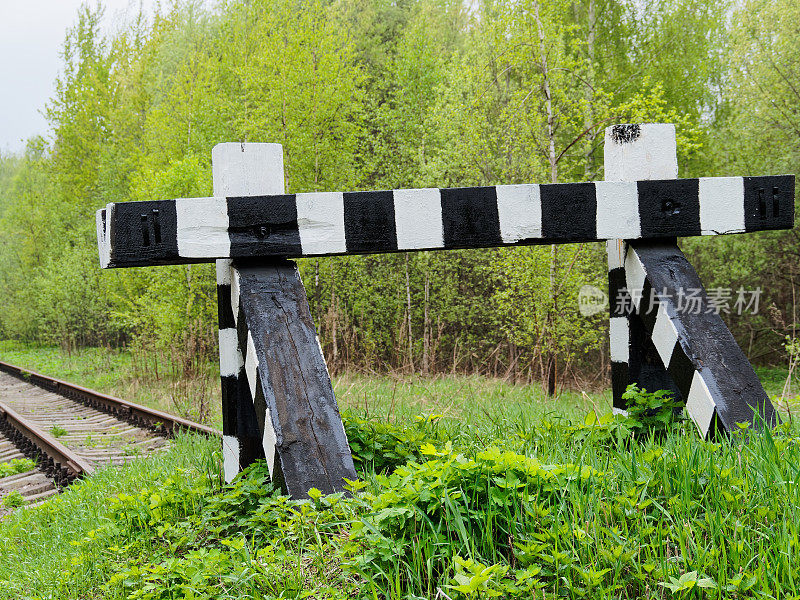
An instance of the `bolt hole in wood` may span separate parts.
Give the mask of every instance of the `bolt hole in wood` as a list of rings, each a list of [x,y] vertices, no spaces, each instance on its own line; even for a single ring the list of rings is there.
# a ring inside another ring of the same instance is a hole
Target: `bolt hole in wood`
[[[147,214],[141,214],[141,222],[143,246],[148,247],[151,245],[150,238],[150,229],[152,223],[153,243],[156,244],[161,244],[161,229],[159,221],[159,209],[152,209],[152,221],[150,218],[151,215]]]
[[[766,197],[766,190],[763,188],[758,188],[759,215],[761,220],[765,220],[769,217],[768,212],[768,203]],[[772,187],[772,199],[771,206],[773,218],[780,218],[780,201],[779,197],[780,193],[780,188],[776,187]]]
[[[680,213],[681,203],[671,199],[664,199],[662,202],[662,212],[669,215],[676,215]]]

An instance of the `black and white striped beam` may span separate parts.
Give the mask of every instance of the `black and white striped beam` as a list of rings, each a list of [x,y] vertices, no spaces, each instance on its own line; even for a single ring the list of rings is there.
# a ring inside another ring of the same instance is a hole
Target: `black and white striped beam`
[[[306,498],[308,490],[313,487],[327,494],[344,490],[345,478],[353,480],[357,478],[344,428],[338,410],[331,382],[315,330],[302,283],[296,265],[288,261],[274,260],[254,266],[239,266],[234,263],[218,277],[219,288],[221,369],[223,378],[223,410],[227,412],[225,423],[236,423],[236,428],[225,430],[226,478],[257,458],[266,458],[272,480],[295,498]]]
[[[675,244],[647,241],[634,241],[627,245],[623,266],[625,282],[632,301],[633,315],[629,322],[629,348],[637,348],[627,357],[617,357],[617,364],[627,362],[630,370],[629,382],[636,382],[650,391],[670,388],[685,404],[685,410],[705,437],[715,431],[736,431],[736,423],[754,423],[757,414],[770,427],[778,422],[774,409],[755,372],[720,316],[709,303],[699,277]],[[691,311],[678,310],[675,299],[689,290],[699,290],[699,301]],[[621,330],[611,333],[624,337],[625,318],[613,317]],[[619,381],[614,386],[615,396],[621,385]],[[637,341],[637,326],[641,330]]]
[[[792,228],[794,220],[794,175],[759,177],[739,177],[516,185],[469,188],[229,196],[109,204],[97,213],[98,242],[102,267],[121,267],[204,262],[219,259],[320,256],[439,249],[475,248],[522,244],[559,243],[726,234]]]

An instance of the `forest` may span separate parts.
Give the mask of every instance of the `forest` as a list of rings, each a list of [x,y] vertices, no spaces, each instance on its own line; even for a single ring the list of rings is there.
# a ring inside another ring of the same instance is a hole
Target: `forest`
[[[230,0],[211,6],[191,0],[176,0],[112,26],[100,5],[84,5],[64,41],[56,92],[44,109],[50,128],[48,135],[28,140],[25,152],[0,154],[0,338],[60,346],[66,350],[85,346],[128,347],[141,356],[170,355],[188,372],[216,355],[216,292],[213,265],[100,271],[93,213],[107,203],[211,195],[211,147],[222,141],[282,143],[288,193],[603,180],[603,130],[610,124],[632,122],[668,122],[677,125],[680,177],[797,173],[800,156],[800,4],[792,0]],[[335,372],[476,373],[518,381],[556,381],[559,386],[605,387],[608,379],[607,314],[585,317],[578,310],[578,289],[587,284],[607,289],[605,248],[598,244],[304,259],[299,265],[329,367]],[[683,239],[681,245],[709,289],[761,290],[759,310],[722,315],[754,364],[791,366],[799,359],[796,338],[800,240],[795,230],[713,239]]]

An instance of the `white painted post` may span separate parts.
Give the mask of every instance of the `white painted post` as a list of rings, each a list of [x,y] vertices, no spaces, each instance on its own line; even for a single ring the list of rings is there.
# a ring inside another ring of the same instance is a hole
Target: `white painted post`
[[[232,260],[217,260],[217,280],[220,321],[219,344],[222,385],[223,420],[223,452],[225,480],[230,482],[240,470],[258,456],[261,440],[259,435],[246,435],[247,430],[255,423],[244,423],[237,417],[241,411],[239,385],[248,385],[241,381],[244,365],[232,311],[237,308],[231,305]],[[212,165],[214,198],[285,194],[283,160],[283,150],[281,144],[261,143],[223,143],[215,146],[212,151]],[[226,222],[222,231],[228,231]]]
[[[627,124],[608,127],[605,131],[604,160],[604,180],[609,181],[632,182],[644,180],[676,179],[678,174],[675,126],[671,124]],[[627,245],[624,240],[608,240],[607,245],[609,276],[610,329],[610,348],[614,413],[624,413],[624,405],[621,401],[621,395],[629,383],[629,359],[631,339],[629,317],[619,315],[615,308],[621,291],[626,287],[624,267]]]

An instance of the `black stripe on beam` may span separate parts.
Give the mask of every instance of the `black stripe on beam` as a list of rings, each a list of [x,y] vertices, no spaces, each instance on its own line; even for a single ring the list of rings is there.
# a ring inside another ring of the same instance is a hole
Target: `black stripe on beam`
[[[542,225],[542,238],[558,239],[564,242],[592,241],[596,239],[597,211],[596,189],[594,182],[582,183],[540,185]]]
[[[748,232],[772,229],[791,229],[794,224],[794,176],[774,176],[772,177],[744,177],[744,202],[745,228]]]
[[[622,362],[611,362],[611,375],[613,403],[614,408],[622,410],[627,410],[627,406],[622,397],[626,390],[629,383],[629,367],[628,363]]]
[[[659,302],[658,297],[649,280],[645,278],[642,290],[638,313],[646,332],[648,336],[652,336],[652,334],[659,309]]]
[[[453,188],[440,190],[441,198],[444,244],[444,248],[459,248],[488,247],[502,245],[496,191],[496,187],[476,187],[474,188]]]
[[[230,284],[217,284],[218,304],[218,313],[219,329],[235,328],[236,324],[234,318],[233,310],[231,304],[231,288]]]
[[[667,370],[667,372],[682,395],[683,402],[686,402],[691,386],[695,370],[694,366],[684,351],[679,340],[675,343]]]
[[[263,440],[266,423],[267,404],[262,387],[261,380],[260,369],[256,367],[256,381],[253,383],[256,391],[253,403],[259,431],[263,442]],[[271,423],[267,424],[272,427]]]
[[[221,383],[222,416],[223,424],[223,435],[233,436],[237,436],[237,387],[239,384],[238,377],[234,375],[232,376],[221,376]]]
[[[227,205],[229,224],[228,230],[230,241],[230,258],[256,257],[267,255],[291,255],[302,254],[302,250],[297,220],[297,209],[294,195],[272,195],[274,196],[232,197],[227,199]]]
[[[177,239],[177,212],[174,200],[130,202],[114,204],[110,238],[108,242],[112,244],[112,261],[127,266],[141,266],[165,264],[171,264],[179,259]]]
[[[637,182],[641,231],[641,237],[645,238],[701,235],[699,198],[699,179],[676,179],[670,180],[641,181]]]
[[[372,192],[347,192],[343,194],[345,235],[347,251],[355,253],[388,252],[397,250],[397,241],[393,195],[393,191],[374,191]]]
[[[609,309],[611,317],[626,316],[630,311],[630,303],[625,300],[629,293],[626,282],[626,276],[624,267],[619,267],[609,270]]]
[[[257,417],[244,366],[239,371],[236,388],[237,434],[240,444],[240,464],[243,469],[256,460],[265,458],[261,435],[258,429]]]

